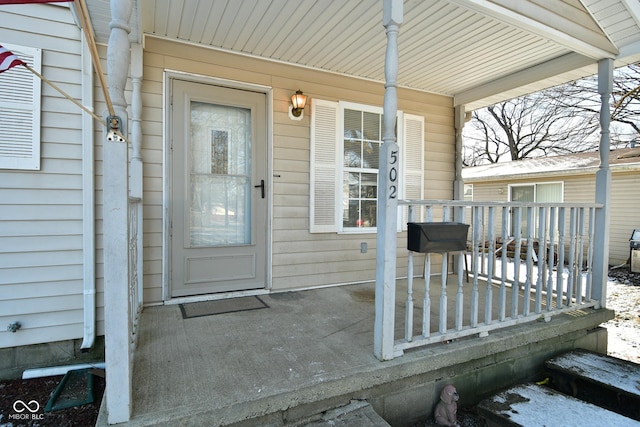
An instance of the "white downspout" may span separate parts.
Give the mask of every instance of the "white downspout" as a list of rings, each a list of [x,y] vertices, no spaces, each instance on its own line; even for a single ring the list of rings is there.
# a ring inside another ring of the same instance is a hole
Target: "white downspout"
[[[95,263],[95,195],[94,162],[94,118],[87,114],[82,114],[82,187],[83,211],[82,215],[83,221],[83,298],[84,330],[81,351],[88,351],[94,347],[96,332]],[[90,51],[83,32],[81,32],[82,56],[82,103],[93,111],[93,69]]]
[[[105,369],[105,362],[96,362],[94,363],[87,363],[71,365],[58,366],[39,368],[28,369],[23,372],[22,378],[23,380],[52,376],[64,375],[68,372],[73,370],[88,369]]]
[[[462,178],[463,160],[463,140],[462,133],[466,120],[465,105],[456,105],[454,109],[455,137],[455,176],[453,192],[453,200],[463,200],[464,196],[464,183]]]

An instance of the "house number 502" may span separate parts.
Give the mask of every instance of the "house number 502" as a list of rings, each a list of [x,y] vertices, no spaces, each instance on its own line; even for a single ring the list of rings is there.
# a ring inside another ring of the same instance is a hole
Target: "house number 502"
[[[397,196],[397,171],[398,155],[397,157],[398,151],[396,150],[391,150],[390,157],[391,157],[389,165],[389,179],[390,183],[389,190],[389,199],[395,199]]]

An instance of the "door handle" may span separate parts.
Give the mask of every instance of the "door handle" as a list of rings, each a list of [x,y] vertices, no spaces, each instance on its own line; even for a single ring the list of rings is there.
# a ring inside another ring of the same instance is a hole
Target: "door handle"
[[[265,183],[264,179],[262,179],[259,185],[255,185],[254,188],[261,188],[261,196],[264,200],[265,196]]]

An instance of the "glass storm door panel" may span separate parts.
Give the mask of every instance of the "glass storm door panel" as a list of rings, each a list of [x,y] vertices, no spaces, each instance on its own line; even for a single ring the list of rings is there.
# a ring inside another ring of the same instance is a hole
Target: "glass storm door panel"
[[[266,94],[257,93],[173,79],[172,87],[173,105],[172,113],[171,188],[171,256],[171,293],[172,297],[262,288],[266,285],[266,256],[267,192],[265,187],[266,173]]]

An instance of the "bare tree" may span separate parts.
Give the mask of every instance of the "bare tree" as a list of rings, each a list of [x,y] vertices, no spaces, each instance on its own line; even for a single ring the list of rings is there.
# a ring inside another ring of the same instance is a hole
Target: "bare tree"
[[[640,64],[632,64],[614,70],[614,75],[611,108],[612,136],[612,146],[624,146],[640,138]],[[568,83],[566,87],[568,97],[565,101],[565,106],[577,106],[587,114],[599,114],[600,100],[597,90],[597,76],[592,76],[588,78]]]
[[[599,123],[600,97],[597,90],[597,77],[592,77],[559,86],[487,107],[473,112],[471,121],[464,129],[464,165],[468,166],[549,155],[556,155],[597,150],[599,142]],[[624,146],[639,136],[640,100],[640,66],[634,65],[617,70],[614,76],[615,88],[613,96],[612,120],[617,125],[612,127],[612,145]]]

